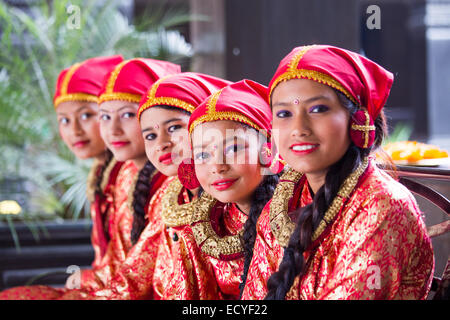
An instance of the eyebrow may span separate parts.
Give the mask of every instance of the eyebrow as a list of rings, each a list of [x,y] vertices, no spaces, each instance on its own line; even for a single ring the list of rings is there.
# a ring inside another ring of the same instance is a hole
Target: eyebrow
[[[308,104],[318,100],[324,99],[326,100],[330,100],[330,98],[326,96],[322,95],[318,95],[320,96],[315,96],[307,99],[301,102],[304,104]],[[294,103],[290,102],[278,102],[274,104],[273,103],[272,107],[281,106],[285,107],[288,106],[290,106]]]
[[[182,120],[181,118],[171,118],[173,119],[169,119],[163,122],[162,125],[165,125],[169,123]],[[154,127],[150,126],[141,130],[143,131],[141,132],[149,131],[153,129],[153,128]]]
[[[85,105],[80,106],[77,110],[76,108],[75,113],[79,112],[80,111],[85,108],[89,109],[89,107]],[[68,115],[65,113],[61,112],[57,112],[57,115]]]
[[[236,140],[242,138],[239,136],[235,135],[233,136],[232,136],[228,138],[227,139],[222,141],[223,144],[227,144],[229,141],[233,141],[234,142]],[[211,144],[207,142],[206,143],[200,146],[200,145],[193,146],[193,149],[200,148],[204,148],[207,144]]]
[[[127,105],[123,106],[117,109],[118,112],[126,108],[132,108],[134,107],[130,105]],[[108,110],[100,108],[99,111],[100,111],[107,113],[111,113]]]

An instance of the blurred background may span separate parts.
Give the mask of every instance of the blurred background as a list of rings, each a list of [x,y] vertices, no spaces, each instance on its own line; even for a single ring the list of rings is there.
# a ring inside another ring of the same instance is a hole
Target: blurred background
[[[389,120],[390,140],[415,140],[436,145],[446,150],[450,149],[450,0],[167,0],[79,1],[57,0],[2,0],[0,5],[0,202],[0,251],[0,289],[29,282],[62,285],[67,265],[89,266],[94,254],[89,244],[90,225],[85,182],[91,163],[75,159],[60,139],[52,102],[56,80],[60,71],[76,62],[98,55],[121,54],[128,58],[141,56],[172,61],[181,64],[183,71],[202,72],[236,81],[246,77],[267,85],[280,61],[293,47],[309,44],[330,44],[358,52],[375,61],[394,73],[395,79],[385,110]],[[436,257],[436,274],[441,274],[450,253],[450,238],[448,234],[433,239]],[[418,196],[419,204],[426,217],[427,226],[447,220],[447,215]],[[449,179],[428,179],[421,181],[449,198],[450,192]]]

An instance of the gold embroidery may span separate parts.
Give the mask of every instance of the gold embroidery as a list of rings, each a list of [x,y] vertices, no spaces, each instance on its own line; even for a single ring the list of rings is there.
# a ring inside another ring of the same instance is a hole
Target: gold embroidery
[[[330,206],[325,213],[324,217],[320,222],[317,228],[314,232],[312,238],[313,241],[316,240],[325,229],[327,225],[331,222],[344,204],[344,199],[346,199],[350,196],[356,185],[360,177],[367,168],[368,166],[368,158],[366,157],[362,162],[359,167],[346,178],[339,190],[336,197],[333,200]]]
[[[183,188],[183,186],[177,177],[172,182],[170,182],[161,200],[162,206],[161,214],[162,220],[165,225],[169,227],[175,227],[185,225],[189,225],[191,222],[192,216],[197,205],[197,198],[189,203],[185,204],[178,204],[178,198]]]
[[[226,112],[216,111],[216,107],[217,101],[223,89],[221,89],[213,94],[208,101],[207,106],[206,114],[193,121],[189,129],[189,132],[192,133],[195,127],[201,123],[214,121],[221,120],[229,120],[241,122],[246,124],[252,127],[258,131],[262,131],[267,137],[267,132],[266,132],[247,117],[237,112]]]
[[[301,69],[297,69],[300,62],[304,55],[307,51],[316,45],[312,45],[310,46],[304,46],[291,60],[288,65],[287,70],[276,79],[272,85],[270,89],[269,96],[269,100],[271,100],[272,93],[274,89],[280,82],[289,80],[294,79],[300,79],[304,78],[316,81],[325,84],[334,88],[342,92],[348,98],[357,105],[360,105],[353,97],[340,83],[330,76],[318,71],[313,70]]]
[[[76,71],[81,65],[81,63],[76,63],[70,68],[65,75],[61,85],[60,95],[55,99],[54,104],[55,110],[59,104],[63,102],[70,101],[79,101],[98,102],[97,96],[85,93],[75,93],[67,94],[69,83],[73,75]]]
[[[295,224],[291,220],[287,214],[289,201],[293,196],[295,185],[303,174],[290,169],[280,177],[280,181],[275,190],[270,207],[270,224],[272,232],[281,246],[287,247],[291,234],[295,228]],[[312,241],[315,241],[325,229],[333,220],[336,215],[344,204],[344,200],[348,198],[358,182],[359,178],[368,166],[368,158],[365,158],[357,169],[347,177],[341,186],[336,196],[333,200],[330,206],[325,213],[317,228],[312,235]]]
[[[204,192],[198,200],[195,212],[192,215],[192,231],[197,244],[202,251],[206,254],[219,259],[221,255],[229,255],[243,252],[241,241],[243,230],[241,230],[238,234],[230,236],[220,237],[216,234],[211,225],[210,217],[210,213],[216,202],[214,198],[205,192]]]
[[[132,60],[126,60],[117,65],[115,69],[111,73],[106,86],[105,91],[98,99],[98,103],[100,104],[106,101],[117,100],[139,103],[141,99],[141,95],[122,92],[114,92],[114,87],[118,76],[124,66]]]
[[[113,169],[117,163],[117,160],[114,158],[112,158],[107,165],[105,169],[101,178],[102,179],[101,182],[100,187],[103,192],[104,192],[109,182],[110,176]]]
[[[288,65],[288,70],[286,70],[291,72],[297,70],[299,62],[303,57],[306,52],[310,49],[316,46],[313,45],[309,45],[311,46],[305,46],[293,57]]]
[[[363,109],[363,111],[365,115],[366,121],[365,120],[365,125],[362,125],[352,124],[352,129],[365,132],[364,133],[364,143],[363,148],[367,148],[369,140],[369,132],[372,130],[376,130],[375,126],[374,125],[370,125],[370,117],[368,112],[366,111],[368,110]]]
[[[172,77],[174,75],[169,75],[159,79],[153,84],[147,97],[147,101],[140,107],[138,114],[138,119],[140,119],[142,112],[149,108],[153,106],[160,105],[164,105],[178,107],[187,111],[191,113],[195,110],[194,106],[180,99],[173,97],[156,97],[156,93],[159,86],[161,82],[168,78]]]
[[[135,103],[139,103],[141,99],[141,96],[137,94],[126,93],[120,92],[113,92],[115,93],[102,94],[98,99],[98,103],[100,104],[107,101],[115,100],[126,101]]]
[[[292,71],[288,71],[279,76],[275,81],[270,90],[269,96],[271,100],[271,94],[274,89],[280,82],[289,80],[294,79],[308,79],[316,81],[322,83],[338,90],[341,92],[354,103],[359,106],[359,104],[353,97],[340,83],[330,76],[321,72],[313,70],[301,69]]]
[[[113,93],[114,91],[114,86],[118,76],[123,67],[131,60],[125,60],[115,67],[115,68],[112,73],[111,73],[107,83],[105,93]]]
[[[94,95],[83,93],[71,93],[73,94],[69,94],[58,96],[55,100],[54,105],[56,109],[60,103],[70,101],[82,101],[93,102],[98,103],[98,97]]]
[[[61,86],[61,95],[67,95],[68,85],[72,77],[75,72],[81,65],[81,63],[77,63],[70,67],[69,69],[65,75]]]
[[[295,228],[295,224],[291,220],[287,214],[289,202],[293,195],[295,186],[302,176],[303,174],[290,168],[280,177],[280,182],[278,183],[274,192],[270,206],[270,225],[272,232],[277,240],[282,246],[286,247],[289,241],[291,234]]]
[[[142,112],[153,106],[162,105],[164,105],[178,107],[191,113],[195,110],[195,107],[192,105],[183,101],[183,100],[171,97],[157,97],[159,98],[154,98],[147,100],[147,102],[140,107],[138,115],[138,119],[140,120],[140,115],[141,117]]]

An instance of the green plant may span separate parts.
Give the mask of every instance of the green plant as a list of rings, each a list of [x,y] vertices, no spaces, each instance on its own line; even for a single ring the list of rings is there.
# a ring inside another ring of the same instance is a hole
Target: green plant
[[[385,145],[389,143],[401,141],[405,141],[409,140],[413,131],[413,127],[409,124],[405,123],[398,123],[389,134],[387,138],[383,141],[383,145]]]
[[[52,99],[57,76],[61,70],[75,63],[91,57],[118,54],[122,54],[125,58],[146,57],[166,60],[178,63],[188,61],[192,54],[190,46],[177,30],[169,30],[175,25],[188,21],[192,18],[185,12],[177,13],[172,10],[170,15],[163,15],[158,11],[155,17],[149,16],[144,26],[136,27],[119,11],[119,1],[104,1],[70,0],[46,1],[35,1],[28,13],[0,1],[0,149],[0,184],[8,177],[23,179],[30,184],[27,210],[16,217],[0,215],[0,220],[7,220],[10,225],[13,218],[25,221],[46,218],[77,218],[86,215],[88,206],[85,195],[86,179],[91,162],[77,160],[60,139]],[[79,24],[75,28],[69,23],[72,13],[68,9],[71,4],[80,8]]]

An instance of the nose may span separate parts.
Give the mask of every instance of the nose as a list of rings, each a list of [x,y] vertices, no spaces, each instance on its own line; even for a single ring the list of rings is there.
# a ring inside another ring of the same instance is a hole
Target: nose
[[[297,115],[296,119],[297,120],[293,122],[293,125],[291,129],[291,135],[294,136],[302,137],[309,136],[311,133],[311,128],[310,123],[307,116],[301,115]]]
[[[117,136],[123,134],[123,132],[119,117],[115,116],[116,115],[111,115],[111,121],[109,121],[109,131],[113,136]]]
[[[226,173],[229,169],[229,166],[225,163],[215,163],[211,165],[211,173],[214,174],[222,174]]]
[[[165,134],[163,133],[159,135],[157,150],[159,152],[167,151],[169,148],[173,146],[173,144],[170,138]]]
[[[225,158],[223,154],[223,152],[220,152],[216,151],[210,162],[211,168],[211,173],[214,174],[222,174],[228,171],[229,169],[229,164],[226,163]]]
[[[71,129],[74,135],[77,136],[81,136],[83,133],[83,129],[78,119],[75,118],[72,122],[72,126]]]

